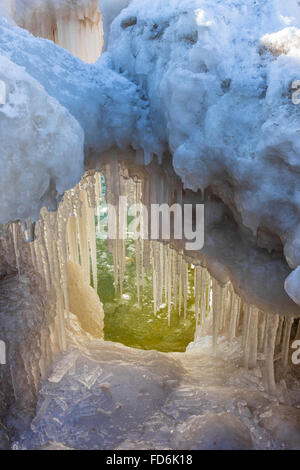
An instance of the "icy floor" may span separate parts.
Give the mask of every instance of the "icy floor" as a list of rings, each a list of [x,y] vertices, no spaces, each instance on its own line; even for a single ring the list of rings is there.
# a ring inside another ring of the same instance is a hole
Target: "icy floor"
[[[23,433],[14,445],[14,449],[62,449],[66,448],[79,449],[249,449],[300,448],[300,402],[293,397],[299,396],[299,385],[293,384],[290,392],[284,392],[283,386],[279,391],[280,399],[268,395],[263,389],[259,370],[248,372],[239,367],[238,344],[236,350],[226,351],[226,342],[220,345],[220,357],[212,357],[210,353],[210,337],[193,345],[187,353],[164,353],[132,349],[119,344],[92,339],[81,331],[72,317],[72,330],[69,334],[70,350],[57,363],[48,380],[44,382],[40,393],[37,414],[31,425],[31,431]]]

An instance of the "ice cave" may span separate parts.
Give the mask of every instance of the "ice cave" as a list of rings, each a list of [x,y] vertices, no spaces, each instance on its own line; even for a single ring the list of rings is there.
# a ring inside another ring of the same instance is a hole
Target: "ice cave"
[[[300,6],[298,0],[31,0],[0,0],[0,450],[109,450],[120,451],[269,450],[300,450]],[[190,242],[203,232],[200,245]],[[165,209],[171,207],[168,231]],[[154,224],[153,218],[154,208],[160,210]]]

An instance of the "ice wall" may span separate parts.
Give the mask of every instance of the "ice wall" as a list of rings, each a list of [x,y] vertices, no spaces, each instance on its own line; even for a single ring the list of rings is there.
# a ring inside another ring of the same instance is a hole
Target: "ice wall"
[[[56,315],[54,291],[47,289],[44,277],[38,273],[32,263],[31,249],[30,244],[25,242],[20,224],[15,224],[0,232],[0,338],[6,345],[6,364],[0,367],[1,392],[0,409],[1,420],[0,449],[4,443],[2,439],[3,431],[9,427],[13,433],[22,432],[27,423],[31,420],[34,414],[41,377],[51,365],[54,353],[57,352],[53,338],[53,327]],[[9,412],[10,421],[4,421]]]
[[[98,59],[101,53],[103,42],[102,20],[97,0],[5,0],[3,7],[19,26],[28,30],[36,36],[50,39],[76,56],[87,62],[93,63]]]

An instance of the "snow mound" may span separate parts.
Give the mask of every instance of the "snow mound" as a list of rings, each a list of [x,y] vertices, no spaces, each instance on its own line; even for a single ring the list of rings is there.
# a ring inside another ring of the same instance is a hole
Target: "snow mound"
[[[41,207],[46,206],[56,208],[59,195],[74,186],[83,173],[83,132],[76,120],[53,98],[48,95],[40,84],[23,69],[4,57],[0,55],[0,78],[2,85],[2,103],[0,107],[0,141],[1,145],[0,174],[1,195],[0,200],[1,209],[0,216],[0,224],[15,220],[23,220],[29,217],[38,220]]]
[[[262,2],[202,0],[144,0],[133,0],[113,21],[110,28],[108,50],[114,69],[120,71],[142,89],[149,102],[149,118],[153,135],[159,140],[154,151],[160,155],[169,150],[172,152],[174,169],[181,178],[186,188],[202,192],[208,201],[212,196],[220,199],[236,225],[238,233],[249,248],[256,246],[274,254],[284,252],[286,259],[282,256],[282,270],[293,268],[300,264],[299,256],[295,257],[300,222],[299,199],[299,174],[300,164],[299,131],[300,107],[293,103],[293,83],[300,79],[299,41],[300,35],[300,8],[296,1],[283,2],[267,0]],[[223,247],[224,255],[220,262],[226,262],[229,272],[234,269],[228,260],[235,257],[230,240]]]
[[[139,96],[136,85],[123,76],[110,69],[109,57],[103,59],[99,65],[86,64],[74,57],[68,52],[49,41],[36,38],[20,28],[12,27],[4,20],[0,20],[0,52],[18,65],[22,67],[43,86],[48,94],[52,96],[74,116],[84,130],[85,138],[85,151],[86,163],[95,156],[99,157],[101,153],[114,147],[118,147],[124,150],[131,144],[137,146],[138,142],[147,139],[147,130],[145,131],[147,115],[142,106],[145,102]]]

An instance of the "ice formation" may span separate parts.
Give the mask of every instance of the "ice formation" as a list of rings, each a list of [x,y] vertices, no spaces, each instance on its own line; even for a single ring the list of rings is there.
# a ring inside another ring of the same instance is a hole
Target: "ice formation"
[[[69,261],[67,269],[68,275],[68,296],[70,313],[71,312],[76,315],[82,325],[82,328],[93,336],[101,338],[103,335],[103,324],[104,316],[103,307],[96,292],[89,284],[86,280],[84,271],[79,265]]]
[[[66,193],[56,213],[42,212],[40,221],[36,225],[35,232],[36,240],[30,242],[32,263],[45,281],[46,288],[50,293],[53,288],[56,295],[56,316],[53,326],[52,345],[42,349],[47,351],[52,348],[53,358],[56,351],[63,351],[67,349],[66,332],[69,327],[69,315],[75,314],[86,332],[98,337],[102,335],[103,310],[97,296],[88,285],[91,281],[97,290],[96,232],[95,221],[99,210],[102,178],[100,174],[90,172],[82,180],[78,186]],[[276,387],[274,363],[275,359],[281,363],[280,375],[283,377],[289,362],[289,349],[291,340],[299,337],[298,321],[289,316],[271,315],[244,301],[236,293],[230,281],[222,285],[215,280],[207,269],[196,264],[194,271],[195,322],[197,327],[196,340],[208,335],[212,336],[212,351],[217,356],[219,338],[224,335],[231,344],[240,337],[244,368],[251,369],[261,367],[266,390],[276,394]],[[144,273],[152,271],[154,316],[164,302],[168,305],[169,323],[172,310],[185,317],[189,293],[188,284],[188,262],[195,262],[169,244],[136,238],[137,295],[139,300],[143,282]],[[130,202],[138,201],[142,196],[141,188],[145,182],[136,178],[132,179],[126,168],[116,161],[104,166],[104,172],[107,191],[107,202],[117,206],[120,195],[127,196]],[[108,239],[114,262],[115,287],[122,295],[126,253],[124,239]],[[14,250],[17,270],[21,269],[21,264],[18,238],[21,232],[16,232],[18,225],[11,225],[11,237]],[[112,233],[110,226],[114,221],[108,218],[108,234]],[[43,364],[43,357],[41,363],[44,377],[47,369]],[[118,213],[117,220],[122,221]]]
[[[50,39],[62,48],[45,39],[37,38],[0,17],[0,77],[6,88],[4,104],[0,105],[1,175],[1,278],[13,274],[16,285],[22,285],[24,297],[28,296],[24,283],[26,267],[40,279],[50,304],[44,312],[46,317],[29,326],[30,332],[39,331],[38,355],[26,366],[27,355],[18,349],[18,368],[30,376],[28,387],[38,391],[40,378],[45,379],[58,354],[71,354],[58,367],[49,383],[62,383],[79,356],[68,351],[73,339],[71,331],[82,332],[73,314],[77,316],[90,342],[92,332],[101,337],[103,313],[90,284],[97,290],[97,270],[95,222],[99,217],[102,174],[105,179],[107,203],[117,207],[120,195],[149,207],[154,203],[206,203],[206,242],[202,252],[186,252],[183,241],[173,240],[168,244],[150,240],[136,239],[137,295],[139,303],[145,275],[152,272],[154,316],[164,302],[168,307],[169,323],[173,309],[185,317],[189,295],[188,265],[194,265],[195,319],[197,330],[193,351],[209,338],[210,346],[216,359],[225,343],[232,352],[236,344],[245,369],[260,374],[259,386],[274,395],[278,394],[278,381],[283,388],[288,373],[290,342],[300,337],[299,318],[300,261],[299,172],[299,108],[293,100],[294,82],[300,79],[299,43],[300,13],[296,0],[259,2],[204,0],[142,0],[99,1],[77,1],[75,6],[67,1],[20,1],[3,3],[4,13],[35,35]],[[66,403],[45,397],[32,428],[33,434],[43,427],[48,411],[70,416],[73,397]],[[125,240],[108,241],[114,260],[115,289],[124,294]],[[66,377],[76,391],[83,385],[88,398],[102,372],[100,366],[93,368],[87,363],[80,377]],[[186,429],[194,429],[197,441],[198,419],[184,417],[175,427],[174,445],[179,446]],[[77,311],[72,299],[78,278],[92,300]],[[10,371],[9,385],[17,402],[20,377]],[[74,55],[93,63],[100,53],[102,37],[101,14],[103,18],[105,52],[95,65],[85,64]],[[84,401],[79,419],[81,423],[96,410]],[[155,386],[155,376],[150,390],[157,399],[166,393]],[[125,230],[125,221],[117,211],[117,230]],[[41,445],[57,436],[57,429],[51,428]],[[223,415],[208,417],[202,422],[223,421]],[[273,433],[273,420],[265,422]],[[96,343],[94,348],[102,351],[103,343]],[[234,426],[230,420],[225,420],[229,430]],[[82,309],[89,311],[88,317],[83,318]],[[111,410],[99,412],[107,417]],[[82,180],[84,165],[88,171]],[[24,234],[28,244],[24,251]],[[108,232],[112,224],[108,216]],[[35,397],[27,397],[32,405]],[[45,395],[52,395],[46,386]],[[110,353],[118,355],[112,346]],[[86,344],[84,339],[75,346]]]
[[[5,0],[2,7],[10,17],[12,17],[19,26],[29,31],[36,36],[50,39],[76,56],[87,62],[93,63],[98,59],[101,53],[103,42],[102,21],[97,0],[62,0]]]
[[[76,120],[53,98],[48,95],[40,84],[22,68],[1,55],[0,80],[5,83],[5,103],[0,107],[1,139],[0,181],[2,190],[0,199],[1,203],[0,224],[15,220],[25,220],[30,217],[36,221],[39,217],[40,209],[45,206],[57,208],[57,195],[74,186],[83,173],[83,144],[84,138],[82,130]]]

